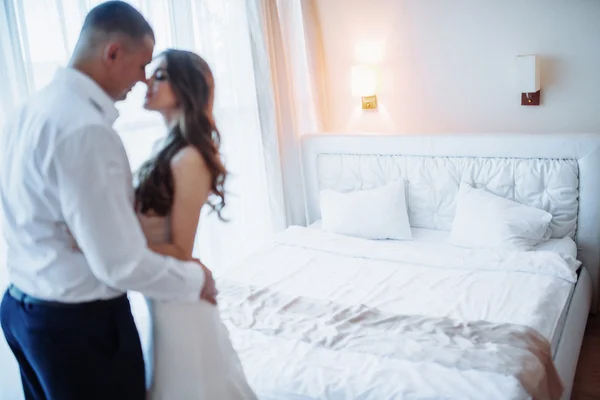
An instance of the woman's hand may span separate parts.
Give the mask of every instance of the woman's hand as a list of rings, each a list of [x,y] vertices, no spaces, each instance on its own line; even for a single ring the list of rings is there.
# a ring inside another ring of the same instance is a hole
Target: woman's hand
[[[205,275],[205,281],[204,286],[200,294],[200,298],[207,301],[215,306],[217,303],[216,298],[218,294],[218,290],[216,289],[216,285],[211,271],[203,264],[197,259],[193,259],[193,261],[197,262],[201,267],[204,271]]]

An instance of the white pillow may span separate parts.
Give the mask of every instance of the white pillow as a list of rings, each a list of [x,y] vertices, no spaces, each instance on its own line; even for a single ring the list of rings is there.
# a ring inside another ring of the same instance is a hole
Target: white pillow
[[[553,215],[543,210],[521,204],[493,194],[481,189],[474,188],[465,182],[461,182],[457,197],[457,204],[456,211],[449,240],[451,244],[462,247],[479,248],[496,248],[523,251],[532,250],[535,245],[549,238],[550,229],[549,225]]]
[[[330,190],[321,190],[320,195],[320,204],[322,220],[322,229],[331,232],[368,239],[383,239],[412,240],[412,234],[407,211],[404,180],[399,180],[378,188],[344,193],[337,192]]]

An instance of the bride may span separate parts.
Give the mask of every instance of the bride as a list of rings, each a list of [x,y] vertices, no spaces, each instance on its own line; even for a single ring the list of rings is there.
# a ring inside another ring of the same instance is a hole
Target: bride
[[[214,80],[210,68],[200,56],[191,52],[170,49],[157,58],[158,65],[147,83],[148,88],[144,108],[162,113],[169,131],[168,135],[153,157],[140,168],[136,190],[136,209],[150,248],[159,253],[182,259],[191,259],[201,208],[206,203],[220,216],[225,203],[224,182],[227,174],[219,154],[219,134],[213,118]],[[146,353],[150,376],[149,400],[221,400],[257,399],[246,380],[244,372],[216,306],[205,301],[198,303],[174,303],[148,300],[152,330],[150,350]]]

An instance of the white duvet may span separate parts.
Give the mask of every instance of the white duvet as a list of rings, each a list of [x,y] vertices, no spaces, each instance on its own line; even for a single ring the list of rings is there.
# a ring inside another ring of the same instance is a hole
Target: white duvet
[[[524,363],[528,363],[530,382],[553,372],[544,369],[544,360],[536,361],[520,344],[508,339],[530,327],[550,342],[554,338],[561,312],[567,303],[579,264],[572,256],[549,251],[525,252],[501,252],[465,250],[433,241],[391,242],[356,239],[307,228],[292,227],[278,237],[273,245],[257,253],[222,278],[221,311],[251,384],[262,398],[283,399],[517,399],[530,397],[524,385]]]

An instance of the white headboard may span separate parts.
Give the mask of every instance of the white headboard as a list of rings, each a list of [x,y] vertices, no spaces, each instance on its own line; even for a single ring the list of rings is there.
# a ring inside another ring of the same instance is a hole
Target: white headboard
[[[553,214],[552,237],[572,236],[578,244],[578,257],[591,274],[594,287],[593,312],[597,310],[600,275],[600,134],[574,134],[468,134],[370,135],[322,134],[302,136],[302,156],[307,222],[312,223],[320,217],[318,194],[320,189],[329,188],[346,191],[376,187],[401,177],[408,181],[408,206],[412,226],[433,229],[449,230],[454,216],[455,197],[460,181],[464,180],[502,196],[530,205],[546,209]]]

